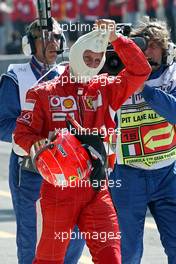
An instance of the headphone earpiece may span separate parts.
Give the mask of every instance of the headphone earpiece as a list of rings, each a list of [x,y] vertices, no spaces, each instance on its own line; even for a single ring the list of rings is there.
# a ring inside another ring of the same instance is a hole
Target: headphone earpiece
[[[164,57],[165,61],[165,64],[168,65],[168,66],[173,64],[173,63],[176,59],[176,46],[173,42],[169,42],[168,44],[168,48],[166,52],[166,55],[164,56],[165,58]]]
[[[67,48],[67,44],[66,39],[63,33],[62,32],[60,39],[60,46],[58,51],[57,52],[58,55],[63,53]]]
[[[23,52],[26,56],[30,56],[31,54],[31,48],[29,42],[28,37],[26,34],[24,37],[23,35],[22,42],[22,48]]]
[[[30,32],[29,32],[28,36],[27,34],[29,42],[31,49],[31,55],[35,54],[36,51],[34,38]]]
[[[34,39],[31,33],[29,31],[29,34],[28,34],[24,36],[23,35],[22,42],[22,47],[23,53],[27,56],[29,56],[35,54],[36,49],[35,48],[35,44]]]
[[[27,29],[26,34],[22,39],[22,47],[23,53],[27,56],[28,56],[32,55],[36,53],[35,41],[35,37],[33,36],[32,32],[37,29],[39,32],[40,30],[38,23],[37,22],[39,21],[35,20]],[[59,39],[58,39],[60,42],[60,46],[58,51],[57,54],[61,54],[62,53],[67,49],[67,45],[65,36],[63,32],[62,32]],[[56,27],[59,27],[59,31],[61,29],[60,26],[57,21],[53,20],[52,23],[54,24],[55,22]]]

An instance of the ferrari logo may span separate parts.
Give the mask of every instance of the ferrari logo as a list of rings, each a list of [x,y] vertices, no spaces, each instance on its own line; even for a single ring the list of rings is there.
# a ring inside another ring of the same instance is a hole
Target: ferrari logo
[[[92,109],[94,108],[93,104],[93,100],[92,97],[88,97],[86,100],[86,102],[89,108]]]
[[[78,176],[74,175],[68,177],[69,181],[74,181],[78,179]]]

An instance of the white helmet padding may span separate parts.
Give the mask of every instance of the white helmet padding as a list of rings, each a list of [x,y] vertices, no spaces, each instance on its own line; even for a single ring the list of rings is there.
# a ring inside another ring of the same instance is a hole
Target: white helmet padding
[[[85,83],[89,81],[96,75],[97,75],[102,68],[105,62],[105,55],[108,44],[109,36],[110,32],[106,30],[102,30],[98,29],[100,30],[93,30],[93,31],[82,36],[74,43],[70,50],[69,56],[70,68],[71,73],[73,78],[78,82]],[[86,50],[90,50],[94,52],[99,53],[104,52],[104,54],[100,63],[98,67],[94,68],[92,68],[86,65],[83,58],[83,55]]]

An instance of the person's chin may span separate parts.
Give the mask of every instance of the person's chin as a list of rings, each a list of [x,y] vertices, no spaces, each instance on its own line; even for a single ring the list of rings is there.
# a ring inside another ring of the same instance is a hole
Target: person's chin
[[[54,56],[49,56],[48,60],[49,64],[54,64],[56,62],[57,56],[58,55],[52,55]]]
[[[160,66],[152,66],[152,72],[154,72],[158,70]]]

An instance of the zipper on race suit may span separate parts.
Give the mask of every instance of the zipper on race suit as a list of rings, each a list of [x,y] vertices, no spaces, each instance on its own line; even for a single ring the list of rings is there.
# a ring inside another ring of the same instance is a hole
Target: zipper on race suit
[[[83,125],[83,107],[82,103],[81,99],[82,101],[82,97],[84,90],[84,88],[80,87],[79,89],[78,87],[77,96],[77,102],[79,117],[79,122],[82,127]]]

